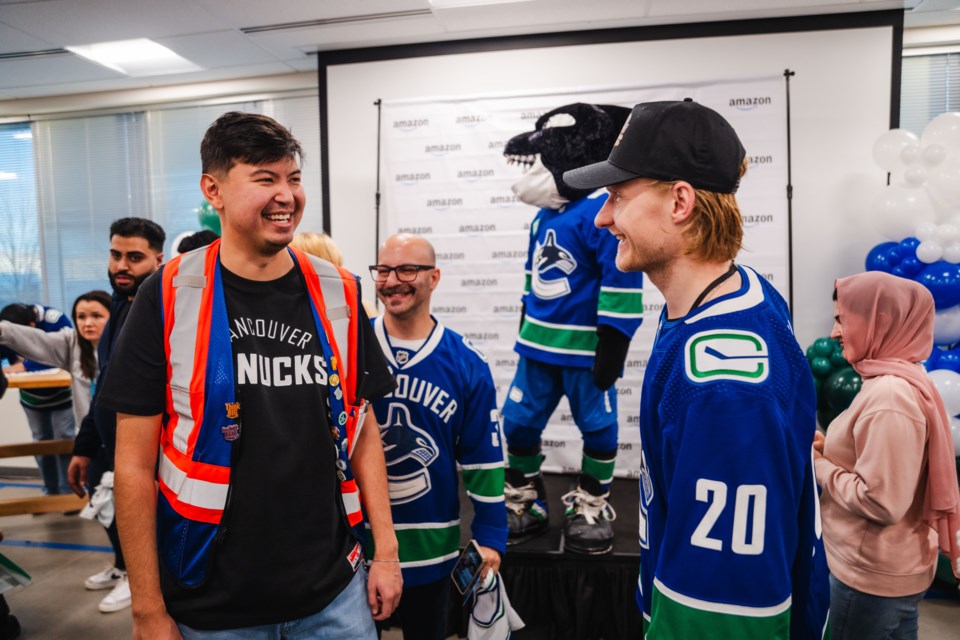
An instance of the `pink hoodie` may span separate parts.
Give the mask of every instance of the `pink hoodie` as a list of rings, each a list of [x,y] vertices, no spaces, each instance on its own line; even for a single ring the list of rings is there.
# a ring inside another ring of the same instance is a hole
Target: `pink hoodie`
[[[936,568],[938,541],[954,562],[960,547],[955,538],[960,520],[960,499],[948,425],[940,397],[919,362],[932,348],[933,301],[928,291],[915,282],[875,272],[837,280],[837,295],[844,356],[864,378],[863,387],[849,408],[828,427],[823,457],[816,462],[816,477],[823,490],[821,501],[825,545],[830,569],[839,580],[860,591],[881,596],[902,596],[921,592],[931,584]]]

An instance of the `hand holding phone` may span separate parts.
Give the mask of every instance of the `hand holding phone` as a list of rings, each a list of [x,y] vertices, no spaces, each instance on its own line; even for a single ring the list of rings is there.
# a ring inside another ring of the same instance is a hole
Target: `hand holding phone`
[[[452,579],[459,593],[466,597],[471,593],[480,581],[484,562],[482,554],[476,541],[471,539],[466,545],[451,574]]]

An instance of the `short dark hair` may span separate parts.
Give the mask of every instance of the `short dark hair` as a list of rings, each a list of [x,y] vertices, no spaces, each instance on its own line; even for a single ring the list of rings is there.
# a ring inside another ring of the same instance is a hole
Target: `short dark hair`
[[[149,247],[159,253],[163,253],[163,246],[166,238],[166,234],[160,225],[148,219],[135,217],[128,217],[115,220],[110,227],[110,238],[116,235],[127,238],[132,237],[138,237],[146,240]]]
[[[201,152],[202,170],[204,174],[227,173],[238,162],[256,165],[261,165],[289,158],[302,162],[304,155],[301,145],[289,130],[275,120],[265,115],[232,111],[221,115],[207,130],[201,144]]]
[[[208,229],[204,229],[185,237],[181,240],[176,248],[177,252],[182,254],[198,248],[206,246],[217,240],[220,236]]]
[[[14,324],[26,326],[37,321],[36,312],[32,306],[22,303],[11,303],[4,307],[0,312],[0,320],[4,320]]]

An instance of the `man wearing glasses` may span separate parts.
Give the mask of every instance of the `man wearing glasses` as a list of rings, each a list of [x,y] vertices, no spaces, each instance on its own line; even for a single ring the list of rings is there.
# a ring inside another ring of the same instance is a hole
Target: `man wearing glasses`
[[[465,488],[473,504],[472,537],[478,542],[484,561],[483,573],[497,570],[506,547],[507,529],[503,497],[504,463],[494,385],[486,358],[466,339],[441,325],[430,313],[430,299],[440,280],[433,247],[423,238],[403,233],[389,237],[381,246],[377,264],[369,267],[385,312],[373,322],[375,333],[398,385],[394,392],[373,403],[386,457],[390,502],[399,545],[399,553],[405,592],[394,617],[407,639],[446,639],[448,577],[457,559],[460,541],[457,463],[461,464]]]

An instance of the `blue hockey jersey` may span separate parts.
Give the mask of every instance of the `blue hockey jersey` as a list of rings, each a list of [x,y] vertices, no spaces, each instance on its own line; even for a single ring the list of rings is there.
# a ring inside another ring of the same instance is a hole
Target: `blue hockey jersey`
[[[591,196],[571,203],[561,210],[540,209],[531,225],[527,260],[525,265],[526,279],[524,296],[525,316],[515,348],[519,354],[544,363],[588,368],[592,366],[597,344],[596,327],[600,324],[610,325],[631,338],[641,323],[643,311],[642,295],[643,277],[639,272],[623,273],[615,265],[618,240],[607,231],[596,228],[594,218],[606,200],[607,194],[598,192]]]
[[[415,586],[447,578],[459,554],[460,534],[457,464],[461,467],[465,489],[473,504],[472,536],[479,544],[505,553],[507,532],[504,498],[504,457],[494,384],[486,358],[466,339],[437,322],[433,332],[416,352],[393,346],[386,331],[382,317],[374,319],[374,329],[397,384],[397,390],[372,404],[383,440],[392,513],[399,546],[404,585]]]
[[[773,287],[751,269],[740,267],[741,288],[695,309],[683,319],[667,320],[665,309],[643,381],[640,416],[642,445],[640,522],[641,562],[638,596],[649,640],[668,638],[821,638],[825,635],[830,591],[821,534],[819,506],[812,463],[812,446],[815,423],[815,397],[810,369],[793,335],[786,304]]]

